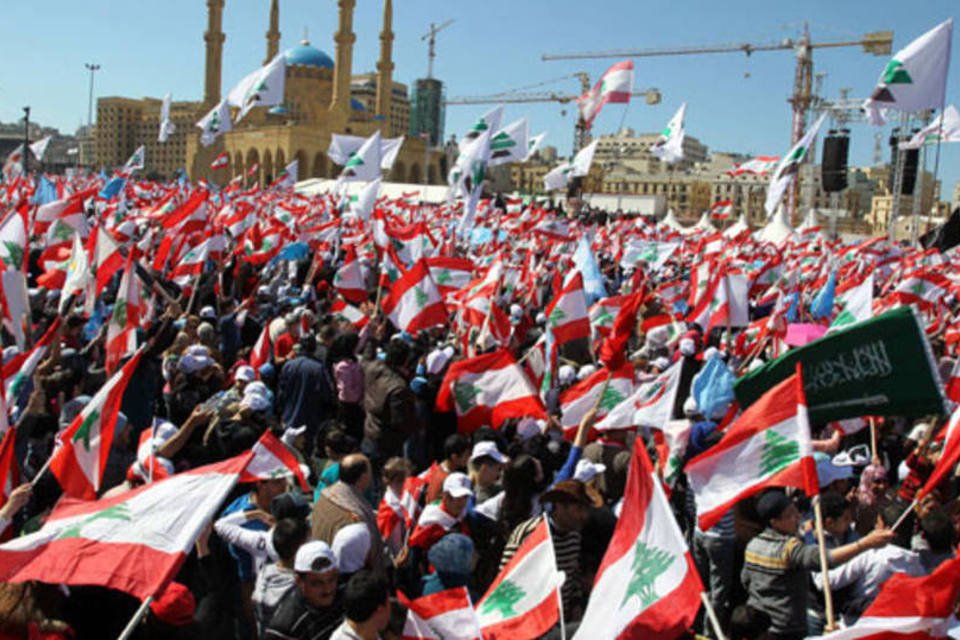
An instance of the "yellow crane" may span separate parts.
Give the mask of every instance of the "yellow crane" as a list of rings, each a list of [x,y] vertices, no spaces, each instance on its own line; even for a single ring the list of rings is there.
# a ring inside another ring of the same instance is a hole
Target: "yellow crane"
[[[806,127],[806,115],[811,106],[813,98],[812,84],[813,80],[813,68],[812,53],[814,49],[825,49],[849,47],[862,47],[863,52],[878,56],[890,54],[892,49],[893,31],[870,32],[858,39],[850,40],[815,42],[811,40],[808,25],[804,23],[803,31],[798,39],[786,38],[778,42],[756,44],[750,43],[733,43],[710,45],[683,46],[668,48],[624,49],[589,52],[543,54],[542,61],[598,59],[613,59],[734,53],[743,53],[748,56],[756,52],[792,50],[797,58],[792,96],[787,100],[792,106],[791,144],[795,144],[802,136]],[[788,203],[788,210],[793,221],[800,184],[797,179]]]
[[[562,104],[567,104],[575,101],[590,90],[591,86],[589,74],[581,71],[542,82],[494,94],[471,96],[462,96],[449,98],[444,101],[444,105],[503,104],[556,102]],[[575,78],[579,80],[581,87],[580,93],[576,94],[553,91],[539,91],[535,92],[530,90],[571,78]],[[587,143],[589,134],[583,118],[578,114],[575,126],[574,145],[574,153]],[[656,87],[633,91],[630,95],[643,97],[647,105],[655,105],[660,103],[662,97],[660,91]]]

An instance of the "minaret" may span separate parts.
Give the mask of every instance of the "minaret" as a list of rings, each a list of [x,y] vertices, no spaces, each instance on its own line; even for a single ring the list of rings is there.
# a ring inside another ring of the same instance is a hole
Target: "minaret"
[[[264,65],[268,64],[279,52],[280,33],[279,28],[279,0],[271,0],[271,4],[269,22],[269,28],[266,34],[267,47],[266,50],[266,57],[264,61]]]
[[[376,66],[378,71],[376,95],[376,115],[384,117],[384,135],[392,135],[392,129],[390,122],[392,86],[392,73],[394,66],[392,59],[392,47],[394,36],[392,29],[392,0],[384,0],[383,11],[383,25],[380,37],[380,59]]]
[[[206,46],[204,105],[209,108],[219,102],[221,97],[221,81],[223,44],[225,40],[225,35],[222,31],[222,23],[224,0],[207,0],[208,12],[208,26],[204,38]]]
[[[335,46],[335,64],[332,96],[330,110],[339,112],[343,115],[345,120],[349,119],[350,109],[350,90],[352,70],[352,52],[356,37],[352,29],[353,16],[356,0],[338,0],[339,12],[339,30],[334,34]]]

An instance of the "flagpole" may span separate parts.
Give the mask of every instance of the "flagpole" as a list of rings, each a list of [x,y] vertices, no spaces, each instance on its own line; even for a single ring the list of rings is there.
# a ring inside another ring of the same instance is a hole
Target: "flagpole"
[[[142,603],[121,633],[117,640],[127,640],[131,637],[143,618],[146,614],[150,605],[154,600],[154,596],[148,596]]]
[[[700,596],[708,617],[716,635],[716,640],[726,640],[721,629],[721,627],[715,611],[706,592],[701,591]]]
[[[914,499],[908,507],[903,512],[898,519],[891,528],[891,531],[895,531],[904,520],[912,513],[914,509],[917,505],[919,501],[918,499]]]
[[[935,191],[940,161],[940,152],[942,141],[942,137],[944,116],[943,114],[946,104],[946,92],[944,92],[944,98],[941,102],[939,118],[939,125],[937,131],[937,140],[934,165],[932,180],[932,187]],[[930,231],[930,212],[927,212],[927,220],[925,228],[925,233]],[[937,195],[934,191],[934,202],[938,201]],[[921,145],[921,150],[923,149],[925,145]]]
[[[868,419],[869,423],[871,446],[871,463],[875,463],[879,460],[878,451],[878,441],[876,425],[874,416]]]
[[[555,589],[556,597],[557,595],[560,630],[561,640],[566,640],[567,637],[566,632],[565,618],[561,591],[563,582],[560,582]],[[553,548],[552,532],[550,530],[549,520],[545,514],[542,516],[546,521],[547,526],[546,526],[549,542]],[[564,580],[567,578],[564,574]]]
[[[826,623],[825,630],[833,630],[835,626],[834,612],[832,594],[829,582],[829,567],[824,535],[823,522],[820,500],[820,495],[815,495],[813,499],[816,532],[818,543],[821,568],[823,579],[823,590],[825,607]]]

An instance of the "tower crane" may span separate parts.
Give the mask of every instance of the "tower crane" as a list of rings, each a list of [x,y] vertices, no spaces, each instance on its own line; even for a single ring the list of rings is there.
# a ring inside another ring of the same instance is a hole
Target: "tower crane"
[[[802,35],[798,39],[786,38],[778,42],[760,43],[733,43],[697,46],[685,46],[669,48],[623,49],[589,52],[543,54],[542,61],[617,58],[631,58],[732,53],[741,52],[748,56],[756,52],[793,50],[796,57],[793,92],[788,101],[792,106],[791,144],[795,144],[803,135],[806,125],[806,115],[812,104],[813,96],[813,70],[812,53],[813,49],[827,49],[860,46],[864,52],[879,56],[891,54],[893,31],[871,32],[856,40],[812,42],[808,26],[805,22]],[[794,185],[788,205],[790,219],[794,220],[799,184],[799,179]]]
[[[421,37],[421,41],[428,41],[428,66],[427,79],[433,78],[433,70],[434,60],[436,56],[435,50],[436,36],[439,32],[450,26],[456,20],[450,19],[439,25],[431,23],[429,31]]]
[[[505,104],[556,102],[562,104],[572,103],[589,91],[591,87],[589,74],[581,71],[554,79],[528,86],[493,94],[474,96],[462,96],[449,98],[444,101],[444,105]],[[570,78],[575,78],[579,80],[581,87],[581,93],[573,94],[556,91],[528,91],[536,88]],[[575,126],[574,145],[574,153],[588,142],[588,130],[582,116],[578,115]],[[655,105],[660,103],[662,97],[660,91],[654,87],[631,92],[631,96],[643,97],[647,105]]]

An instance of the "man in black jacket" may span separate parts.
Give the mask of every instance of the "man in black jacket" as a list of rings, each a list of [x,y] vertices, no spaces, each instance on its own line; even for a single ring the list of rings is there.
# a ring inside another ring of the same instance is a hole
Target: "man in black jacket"
[[[278,389],[278,405],[283,408],[282,421],[285,428],[307,427],[307,435],[306,442],[313,444],[321,424],[331,416],[334,403],[333,387],[326,366],[312,355],[316,350],[316,337],[312,334],[304,334],[299,341],[299,354],[284,364],[280,374]],[[310,450],[304,454],[310,455]]]
[[[337,588],[339,575],[337,557],[329,545],[321,541],[311,541],[300,547],[296,554],[294,563],[295,585],[281,600],[263,635],[264,640],[327,640],[344,620],[341,598]]]

